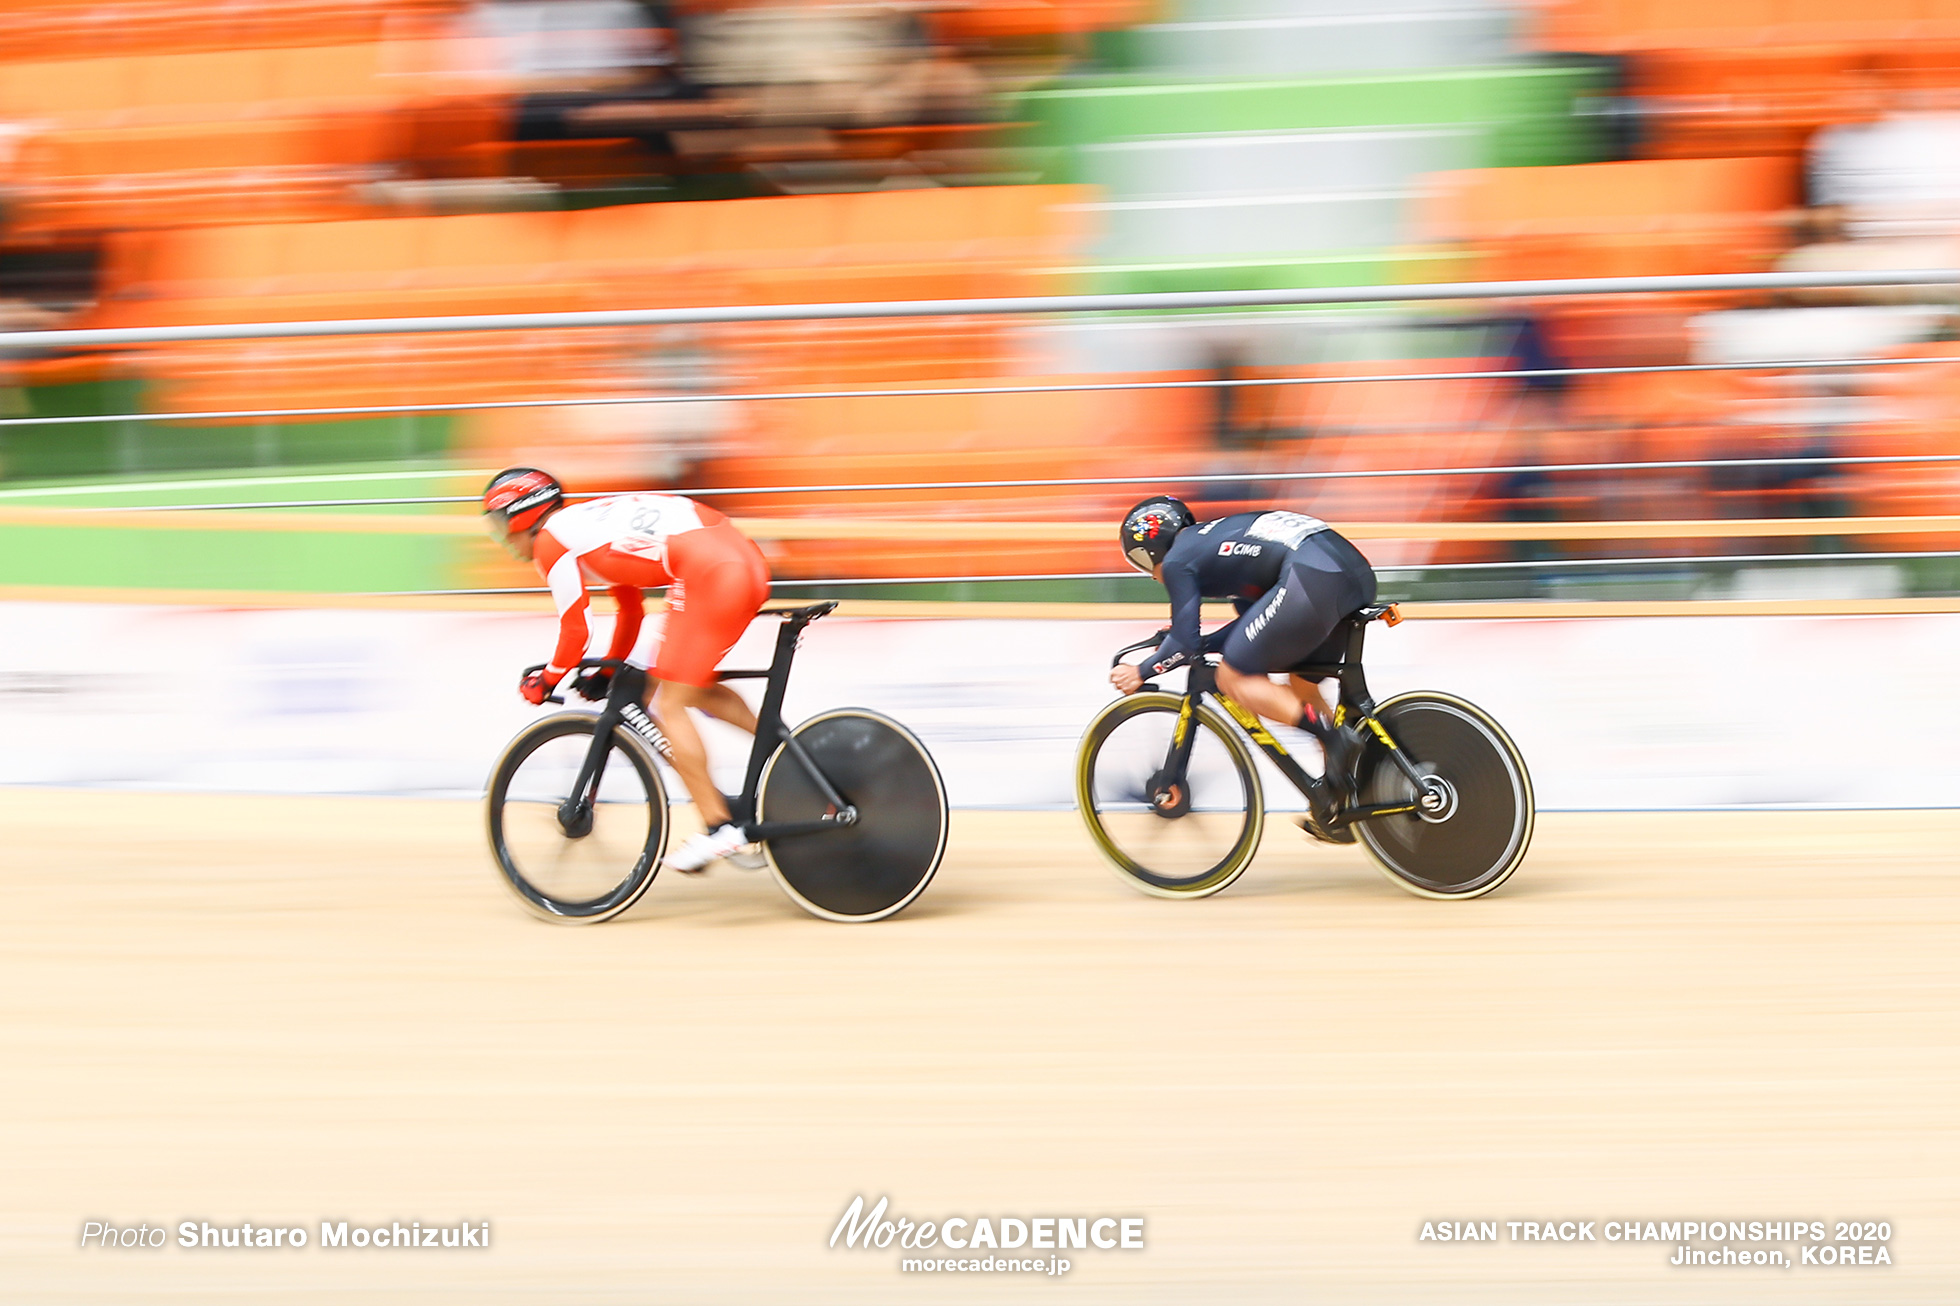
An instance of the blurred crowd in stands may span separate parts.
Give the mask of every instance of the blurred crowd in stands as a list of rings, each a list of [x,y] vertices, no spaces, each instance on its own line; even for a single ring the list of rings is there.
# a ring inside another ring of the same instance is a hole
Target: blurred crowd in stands
[[[112,232],[138,229],[535,208],[561,203],[787,194],[974,180],[975,146],[991,143],[1005,96],[1066,62],[1073,16],[1040,0],[843,4],[643,3],[633,0],[19,0],[0,10],[0,169],[7,251],[16,265],[38,248],[41,276],[80,298],[81,272],[60,278],[56,247],[72,252]],[[62,299],[43,283],[38,298]]]
[[[929,0],[925,3],[644,3],[634,0],[23,0],[0,9],[0,325],[10,328],[704,303],[791,295],[797,287],[743,283],[783,266],[918,263],[921,276],[823,287],[843,299],[917,290],[935,271],[990,266],[984,215],[890,217],[890,206],[845,216],[828,198],[1021,182],[999,148],[1003,107],[1018,88],[1051,77],[1074,58],[1087,28],[1126,17],[1125,0]],[[29,394],[127,410],[133,402],[164,412],[555,397],[676,398],[726,387],[745,352],[699,333],[671,331],[512,338],[459,337],[59,354],[12,350],[6,365],[16,416]],[[621,405],[529,414],[529,423],[486,418],[460,435],[466,457],[505,439],[607,484],[680,481],[700,459],[729,451],[727,406],[705,401],[650,410]],[[131,442],[106,466],[86,431],[0,434],[0,476],[124,471],[248,460],[283,442],[178,429]],[[814,203],[711,217],[686,201],[799,196]],[[349,455],[424,451],[383,442]],[[1024,236],[1007,220],[999,244]],[[905,347],[885,352],[903,373]]]
[[[1960,5],[1881,0],[1870,6],[1714,3],[1693,8],[1552,0],[1537,33],[1541,48],[1589,52],[1609,69],[1614,90],[1606,105],[1624,161],[1475,177],[1446,188],[1440,226],[1486,250],[1486,275],[1594,276],[1772,271],[1825,274],[1960,268]],[[1960,285],[1795,289],[1773,293],[1543,303],[1507,363],[1511,367],[1620,368],[1749,364],[1750,370],[1576,375],[1520,393],[1520,461],[1546,463],[1783,459],[1960,453],[1960,361],[1884,367],[1883,361],[1958,357]],[[1949,464],[1813,464],[1507,475],[1485,507],[1517,520],[1939,514],[1960,508],[1960,479]],[[1681,554],[1954,547],[1951,535],[1676,541]],[[1498,195],[1506,186],[1565,188],[1562,194]],[[1546,556],[1548,546],[1519,544],[1513,556]]]
[[[853,4],[643,0],[15,0],[0,11],[0,325],[8,328],[1017,294],[1092,288],[1098,263],[1120,263],[1097,224],[1170,221],[1180,202],[1099,195],[1029,147],[1030,98],[1110,70],[1109,31],[1144,24],[1186,40],[1200,29],[1377,19],[1364,4],[1118,0],[945,0]],[[1954,511],[1960,487],[1943,464],[1561,471],[1572,465],[1951,451],[1960,362],[1877,368],[1858,359],[1946,356],[1956,335],[1954,286],[1529,301],[1408,313],[1364,347],[1252,316],[1190,327],[1194,348],[1172,362],[1122,361],[1036,326],[989,319],[273,341],[68,353],[5,352],[13,416],[59,401],[193,415],[118,444],[73,430],[0,432],[0,477],[75,474],[440,451],[474,462],[540,461],[587,485],[731,485],[1205,469],[1235,479],[1195,493],[1219,505],[1273,498],[1269,472],[1512,464],[1535,469],[1487,477],[1340,481],[1281,493],[1338,520],[1842,515]],[[1960,267],[1960,0],[1713,0],[1691,5],[1549,0],[1515,12],[1511,66],[1588,68],[1595,88],[1571,104],[1590,162],[1423,172],[1402,225],[1376,241],[1435,279]],[[267,441],[264,419],[197,418],[221,410],[542,399],[663,400],[459,416],[433,447]],[[1184,391],[748,402],[725,395],[982,382],[1556,371],[1576,374]],[[981,496],[970,512],[1070,517],[1130,493]],[[1236,133],[1239,145],[1357,128],[1332,116]],[[1412,561],[1499,558],[1506,547],[1410,545]],[[1253,197],[1332,184],[1305,173],[1245,179]],[[1132,69],[1097,111],[1150,91],[1150,71]],[[811,542],[798,565],[851,567],[846,548]],[[1681,554],[1811,544],[1678,540]],[[1000,569],[1040,569],[1054,556],[1002,548]],[[1325,256],[1306,236],[1261,258]],[[1763,364],[1738,371],[1624,371],[1712,363]],[[923,575],[959,560],[924,550],[914,561]],[[1207,203],[1243,206],[1230,177]],[[1137,139],[1177,141],[1160,120]],[[918,511],[899,496],[866,511]]]

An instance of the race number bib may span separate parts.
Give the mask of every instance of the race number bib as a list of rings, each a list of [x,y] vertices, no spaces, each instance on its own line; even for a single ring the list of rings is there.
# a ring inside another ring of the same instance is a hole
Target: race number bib
[[[1246,531],[1246,538],[1272,541],[1283,545],[1290,550],[1297,547],[1309,536],[1329,529],[1327,523],[1313,516],[1287,511],[1276,511],[1263,514],[1256,519]]]
[[[621,533],[611,544],[615,552],[648,558],[664,564],[669,536],[699,526],[698,518],[674,501],[648,497],[624,501],[632,508]]]

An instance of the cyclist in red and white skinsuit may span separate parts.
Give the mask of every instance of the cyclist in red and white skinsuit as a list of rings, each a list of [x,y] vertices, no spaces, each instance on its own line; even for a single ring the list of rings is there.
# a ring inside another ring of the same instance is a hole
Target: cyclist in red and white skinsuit
[[[652,706],[672,748],[672,762],[697,806],[704,829],[668,856],[665,864],[679,871],[699,872],[711,861],[741,851],[746,844],[709,772],[706,750],[686,709],[692,707],[754,734],[757,720],[745,700],[715,679],[716,667],[753,620],[769,593],[768,567],[758,548],[718,511],[680,496],[624,493],[565,507],[562,487],[544,472],[518,467],[499,474],[485,491],[484,510],[493,533],[518,557],[533,562],[551,590],[560,616],[559,642],[545,670],[525,677],[519,691],[539,704],[584,655],[589,638],[587,585],[607,583],[620,609],[606,656],[647,672],[660,683]],[[666,586],[668,610],[663,621],[644,622],[643,590]],[[605,696],[611,675],[601,672],[579,677],[574,686],[590,700]]]

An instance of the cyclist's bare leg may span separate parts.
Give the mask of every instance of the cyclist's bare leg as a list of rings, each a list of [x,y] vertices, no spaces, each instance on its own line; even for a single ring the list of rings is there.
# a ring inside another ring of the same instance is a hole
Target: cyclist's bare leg
[[[1303,710],[1302,727],[1313,733],[1322,746],[1325,765],[1328,772],[1340,767],[1344,773],[1352,766],[1357,739],[1352,721],[1341,729],[1331,729],[1335,716],[1327,702],[1319,683],[1290,674],[1288,686]],[[1324,724],[1317,727],[1309,723],[1314,719]],[[1336,778],[1338,783],[1347,786],[1348,782]]]
[[[741,696],[725,684],[718,683],[697,690],[701,697],[693,706],[714,718],[736,727],[751,735],[755,734],[758,727],[757,719],[753,710]],[[649,680],[649,692],[643,695],[642,706],[653,710],[653,691],[660,682]]]
[[[1296,724],[1301,718],[1302,701],[1289,686],[1274,682],[1268,675],[1242,673],[1221,660],[1217,667],[1217,684],[1225,694],[1260,717],[1287,725]]]
[[[714,689],[721,689],[731,697],[737,697],[724,686],[698,687],[663,680],[655,696],[654,711],[672,750],[671,762],[696,805],[705,829],[711,831],[730,821],[730,813],[725,800],[710,776],[706,749],[687,709],[702,706]],[[726,703],[717,700],[717,705],[727,708]]]
[[[757,719],[753,710],[741,696],[725,684],[718,683],[698,691],[701,696],[694,706],[708,715],[753,735],[757,728]]]
[[[1296,699],[1302,706],[1309,707],[1321,716],[1331,719],[1334,711],[1328,706],[1319,683],[1307,680],[1297,675],[1289,675],[1289,688]]]

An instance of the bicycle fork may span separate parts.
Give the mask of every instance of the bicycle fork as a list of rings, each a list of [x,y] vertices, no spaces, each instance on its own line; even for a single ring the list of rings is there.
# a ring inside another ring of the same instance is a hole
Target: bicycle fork
[[[1190,810],[1191,798],[1186,771],[1195,736],[1193,728],[1196,697],[1188,695],[1183,700],[1174,727],[1170,747],[1163,766],[1146,781],[1147,798],[1156,814],[1167,818],[1184,815]]]
[[[570,794],[558,805],[556,816],[566,838],[577,839],[590,834],[593,825],[597,790],[602,780],[614,733],[623,724],[648,742],[660,756],[672,762],[672,748],[665,736],[640,704],[647,680],[645,671],[622,664],[615,670],[605,706],[594,729],[592,741]]]

